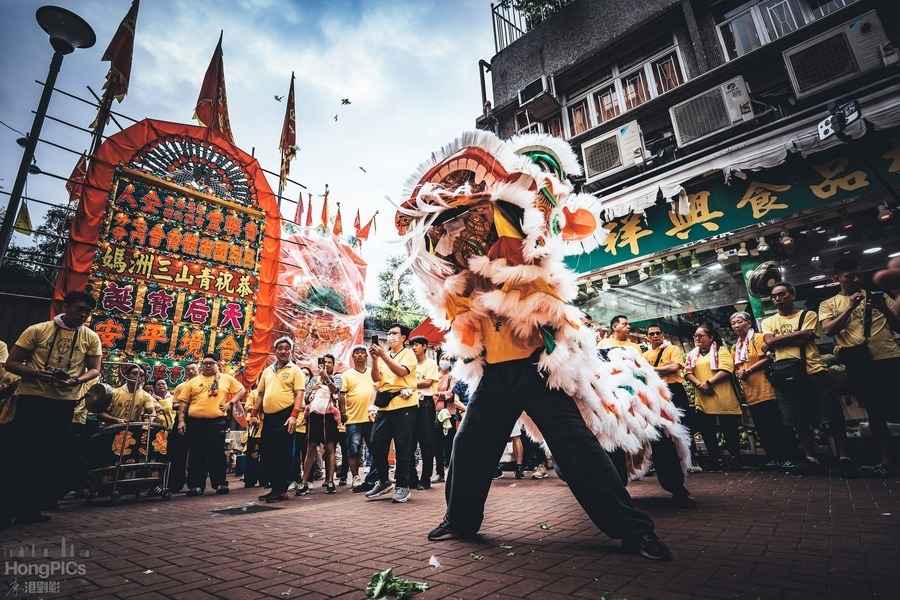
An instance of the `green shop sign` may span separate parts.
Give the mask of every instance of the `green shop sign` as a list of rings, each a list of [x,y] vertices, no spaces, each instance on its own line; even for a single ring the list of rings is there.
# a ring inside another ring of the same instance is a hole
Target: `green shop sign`
[[[900,139],[883,136],[864,143],[840,146],[837,151],[805,159],[794,159],[779,167],[749,174],[746,180],[734,180],[731,185],[721,182],[710,182],[688,194],[689,211],[684,215],[679,214],[675,205],[654,205],[643,214],[632,213],[602,225],[609,233],[605,243],[591,252],[566,257],[566,265],[577,273],[593,272],[646,255],[650,255],[757,224],[784,219],[800,212],[824,208],[872,191],[884,191],[885,184],[900,190]]]

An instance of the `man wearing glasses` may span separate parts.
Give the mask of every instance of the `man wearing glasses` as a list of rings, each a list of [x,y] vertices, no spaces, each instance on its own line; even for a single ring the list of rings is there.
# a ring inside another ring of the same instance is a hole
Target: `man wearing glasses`
[[[388,477],[388,453],[391,440],[395,441],[396,467],[395,473],[396,485],[392,500],[396,503],[407,503],[410,497],[409,478],[413,456],[414,433],[418,410],[418,401],[416,371],[418,361],[413,351],[405,346],[409,329],[397,323],[388,330],[387,339],[388,350],[374,344],[369,350],[373,360],[371,374],[377,390],[375,405],[379,408],[372,432],[372,443],[375,467],[381,479],[366,495],[367,500],[386,496],[393,488]]]

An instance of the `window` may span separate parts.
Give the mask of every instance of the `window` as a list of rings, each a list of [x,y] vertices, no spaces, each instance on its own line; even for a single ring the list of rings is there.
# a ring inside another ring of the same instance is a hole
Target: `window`
[[[856,0],[807,0],[812,16],[816,19],[820,19],[850,4]]]
[[[775,0],[762,5],[766,8],[763,14],[763,19],[766,24],[766,30],[769,35],[769,40],[776,40],[789,34],[793,33],[799,29],[794,13],[788,0]],[[803,16],[801,14],[800,18],[802,23]]]
[[[590,121],[588,111],[587,99],[586,98],[569,107],[569,115],[570,127],[572,136],[578,135],[590,128]]]
[[[657,90],[659,94],[663,94],[684,83],[679,63],[675,52],[653,62],[653,74],[656,80]]]
[[[516,113],[516,133],[520,134],[535,133],[541,133],[541,123],[531,121],[530,116],[527,110],[524,110]]]
[[[644,71],[640,70],[623,78],[622,82],[625,105],[626,110],[630,110],[635,108],[646,102],[650,99],[650,95]]]
[[[724,46],[729,60],[734,59],[762,46],[762,42],[758,33],[752,10],[748,10],[727,21],[719,26]]]
[[[599,123],[605,122],[617,116],[621,113],[618,97],[614,85],[610,85],[594,94],[595,108]]]
[[[544,131],[552,136],[562,138],[564,138],[561,118],[558,114],[544,122]]]

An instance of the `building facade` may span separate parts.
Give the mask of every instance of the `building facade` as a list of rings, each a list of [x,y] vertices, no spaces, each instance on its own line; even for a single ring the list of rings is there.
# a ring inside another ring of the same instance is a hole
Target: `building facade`
[[[607,233],[569,242],[568,264],[581,275],[580,305],[600,322],[619,312],[638,320],[664,320],[673,334],[683,334],[693,323],[708,319],[726,324],[728,313],[749,308],[759,318],[772,307],[748,292],[744,275],[765,260],[774,260],[788,280],[800,287],[801,303],[812,306],[835,292],[829,270],[837,256],[859,255],[865,268],[874,268],[900,250],[896,214],[900,176],[900,3],[874,0],[579,0],[553,2],[540,14],[523,15],[504,5],[492,6],[497,54],[480,65],[483,86],[488,71],[492,96],[475,125],[507,137],[525,133],[543,133],[565,138],[583,163],[584,175],[576,183],[595,199],[589,208]]]

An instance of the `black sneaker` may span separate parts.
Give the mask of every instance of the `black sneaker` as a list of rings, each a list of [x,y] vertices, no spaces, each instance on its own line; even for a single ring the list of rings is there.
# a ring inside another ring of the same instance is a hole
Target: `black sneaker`
[[[524,479],[524,467],[520,465],[517,465],[515,471],[515,479],[519,480]]]
[[[493,479],[501,479],[503,476],[503,469],[498,466],[495,473],[493,477]]]
[[[364,493],[369,491],[375,487],[375,484],[371,483],[364,482],[352,488],[352,493]]]
[[[308,483],[304,483],[294,489],[294,496],[299,497],[305,496],[310,494],[310,489]]]
[[[394,488],[393,484],[389,482],[378,482],[370,491],[365,494],[365,497],[370,500],[390,495]]]
[[[230,492],[229,488],[227,484],[223,484],[225,485],[220,485],[216,490],[216,494],[219,495],[226,495]]]
[[[415,485],[415,489],[419,491],[423,491],[426,489],[422,483],[418,483],[416,484]]]
[[[278,494],[275,494],[274,490],[272,490],[265,494],[258,496],[258,500],[264,501]]]
[[[627,539],[623,541],[623,548],[625,552],[637,554],[649,560],[666,561],[671,561],[673,557],[671,552],[665,544],[653,533],[649,532],[637,537]]]
[[[334,482],[328,482],[323,486],[326,494],[335,494],[337,491]]]
[[[464,539],[471,536],[467,536],[457,531],[451,527],[447,521],[442,521],[442,523],[428,533],[427,538],[430,541],[443,541],[457,539]]]
[[[285,501],[287,500],[287,493],[283,493],[279,494],[274,494],[263,500],[267,503],[275,503]]]
[[[672,501],[675,506],[682,508],[692,509],[697,507],[697,502],[686,489],[685,489],[672,495]]]
[[[203,495],[203,490],[200,488],[190,488],[186,493],[187,496],[199,496]]]

